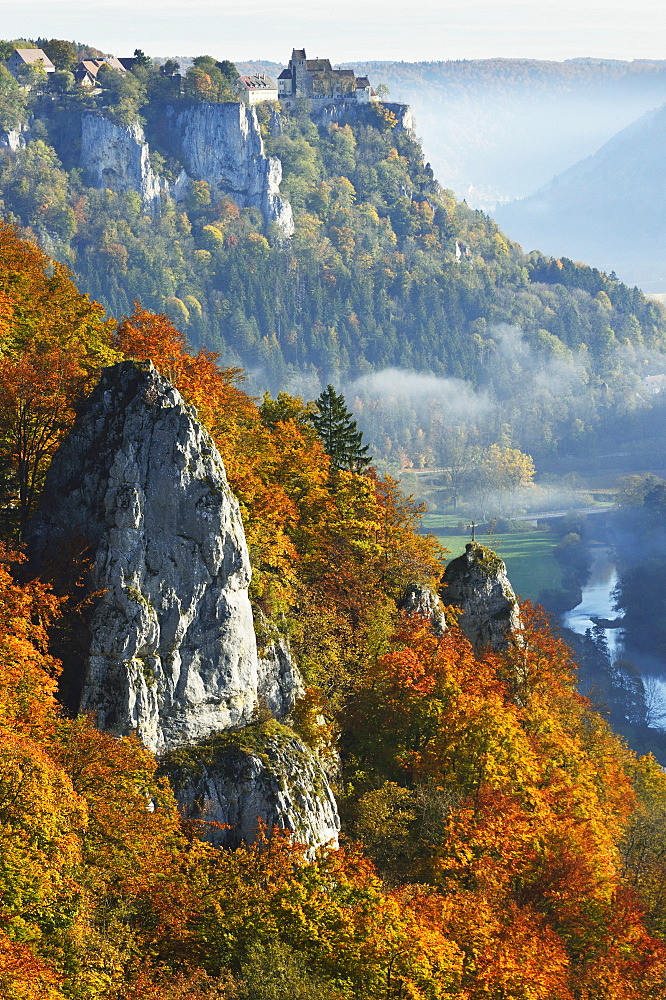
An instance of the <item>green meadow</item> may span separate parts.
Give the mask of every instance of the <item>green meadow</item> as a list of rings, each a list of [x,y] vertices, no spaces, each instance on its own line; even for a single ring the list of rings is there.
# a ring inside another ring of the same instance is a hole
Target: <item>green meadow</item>
[[[512,533],[476,534],[477,541],[495,551],[506,564],[509,577],[515,591],[521,598],[536,601],[542,589],[557,589],[561,580],[561,567],[553,553],[559,538],[552,532],[545,529]],[[423,530],[436,536],[443,547],[449,550],[449,560],[462,554],[471,536],[449,533],[459,519],[430,513],[423,518]]]

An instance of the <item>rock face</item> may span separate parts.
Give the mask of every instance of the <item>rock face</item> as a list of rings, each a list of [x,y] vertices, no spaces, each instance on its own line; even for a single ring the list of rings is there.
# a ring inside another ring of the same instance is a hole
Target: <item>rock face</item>
[[[275,718],[280,719],[286,717],[294,707],[296,701],[304,692],[304,686],[298,669],[292,658],[288,645],[284,639],[277,639],[258,657],[258,699],[260,707],[265,706]]]
[[[433,634],[441,636],[446,629],[446,619],[439,596],[428,587],[417,584],[410,584],[406,589],[398,607],[408,615],[420,615],[431,620]]]
[[[333,101],[313,110],[313,116],[319,123],[336,122],[366,122],[374,115],[377,105],[352,101]],[[395,129],[408,132],[414,132],[414,118],[410,105],[406,104],[387,102],[381,102],[380,107],[389,111],[396,117]]]
[[[191,750],[178,751],[165,760],[163,767],[169,777],[186,818],[202,821],[198,835],[218,846],[231,847],[256,839],[259,823],[264,824],[269,832],[275,828],[293,831],[296,840],[315,846],[330,843],[337,846],[340,823],[336,803],[321,765],[315,755],[300,740],[287,730],[274,724],[267,727],[251,727],[238,733],[230,733]],[[228,829],[205,824],[228,824]]]
[[[468,543],[465,554],[449,562],[442,579],[441,597],[444,603],[462,609],[463,613],[459,621],[461,628],[476,651],[488,646],[497,651],[507,648],[512,632],[521,627],[516,597],[508,578],[505,564],[490,549],[478,544]]]
[[[139,122],[125,127],[93,113],[82,115],[81,164],[92,186],[118,191],[133,190],[140,194],[147,210],[154,214],[159,214],[162,194],[170,194],[178,201],[186,196],[192,180],[205,180],[217,195],[228,194],[241,208],[254,207],[260,209],[265,228],[274,223],[289,237],[294,231],[291,205],[280,196],[279,187],[282,177],[282,167],[279,159],[266,156],[255,109],[240,103],[229,102],[222,104],[196,104],[179,111],[171,107],[166,109],[166,123],[171,150],[186,166],[172,187],[151,169],[149,147]]]
[[[7,149],[14,152],[25,147],[26,143],[24,133],[19,129],[11,129],[9,130],[0,130],[0,150]]]
[[[151,750],[163,756],[180,747],[188,763],[187,780],[181,776],[177,795],[189,816],[202,809],[210,817],[233,827],[228,836],[213,840],[231,845],[256,837],[258,816],[269,827],[291,829],[303,842],[316,846],[336,839],[339,826],[335,801],[318,759],[294,734],[272,721],[263,739],[244,735],[259,705],[284,718],[303,688],[285,640],[261,619],[262,634],[267,640],[259,658],[248,591],[250,563],[238,505],[229,488],[220,454],[193,410],[150,363],[125,362],[107,369],[49,468],[40,508],[30,527],[28,542],[32,566],[44,575],[82,551],[89,556],[88,585],[93,600],[80,709],[94,713],[98,727],[122,736],[134,730]]]
[[[292,235],[294,228],[291,207],[280,195],[279,188],[282,177],[282,167],[279,159],[266,156],[255,109],[239,103],[193,105],[180,112],[170,111],[172,145],[177,145],[189,178],[206,181],[217,194],[230,194],[240,207],[255,207],[261,210],[265,225],[276,223],[286,235]]]
[[[125,127],[96,114],[89,113],[82,115],[81,164],[85,171],[89,182],[97,188],[107,188],[118,192],[133,190],[140,194],[145,207],[153,214],[159,214],[161,193],[168,191],[168,185],[151,169],[149,149],[141,125],[137,122]]]
[[[42,505],[31,526],[29,546],[37,565],[45,567],[74,539],[91,554],[90,587],[101,594],[90,623],[90,651],[80,708],[96,713],[99,727],[121,734],[136,728],[143,742],[156,752],[250,721],[257,699],[258,663],[248,588],[250,577],[249,559],[237,502],[230,491],[221,459],[212,441],[177,391],[150,366],[126,362],[108,369],[49,468]]]
[[[258,653],[258,699],[260,712],[267,710],[275,719],[282,719],[289,715],[294,707],[298,698],[304,695],[305,689],[300,672],[292,657],[288,642],[275,625],[266,619],[259,607],[255,611],[255,633],[257,637]]]

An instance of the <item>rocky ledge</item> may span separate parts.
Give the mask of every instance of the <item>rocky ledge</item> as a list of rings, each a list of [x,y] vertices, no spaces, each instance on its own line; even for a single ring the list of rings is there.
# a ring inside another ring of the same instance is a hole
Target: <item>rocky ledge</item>
[[[476,651],[488,647],[497,650],[506,649],[512,634],[521,627],[517,598],[509,581],[504,563],[491,549],[476,543],[468,543],[463,555],[449,562],[443,576],[440,594],[444,604],[455,606],[463,611],[458,623]]]
[[[162,769],[169,777],[185,818],[195,823],[199,837],[221,847],[233,847],[254,841],[261,826],[269,834],[275,829],[291,831],[296,841],[312,845],[329,843],[337,847],[339,822],[337,806],[321,764],[313,752],[289,730],[274,722],[224,734],[197,747],[177,750],[163,760]]]

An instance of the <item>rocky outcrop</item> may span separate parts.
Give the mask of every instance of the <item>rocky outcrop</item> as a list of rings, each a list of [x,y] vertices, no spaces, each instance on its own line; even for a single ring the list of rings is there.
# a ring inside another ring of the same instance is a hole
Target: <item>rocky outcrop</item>
[[[232,102],[220,104],[197,104],[180,111],[169,109],[171,144],[176,147],[184,163],[187,177],[207,182],[216,194],[229,194],[240,207],[255,207],[260,209],[266,226],[275,222],[286,235],[292,235],[294,228],[291,207],[280,195],[279,188],[282,177],[282,167],[279,159],[266,156],[255,109],[242,104]]]
[[[258,656],[248,589],[251,568],[238,505],[228,485],[221,457],[193,410],[150,363],[125,362],[107,369],[51,463],[39,510],[30,527],[28,543],[33,570],[59,578],[75,553],[87,556],[87,585],[91,602],[80,709],[93,713],[99,727],[121,736],[135,730],[145,744],[163,757],[171,753],[179,800],[187,815],[231,825],[223,837],[216,827],[200,827],[215,843],[233,845],[256,837],[258,818],[269,828],[292,829],[297,839],[314,847],[337,839],[339,822],[334,798],[319,760],[292,732],[272,721],[262,727],[252,724],[258,708],[283,718],[304,688],[285,639],[261,617],[262,655]]]
[[[45,485],[41,507],[30,528],[29,545],[34,565],[44,570],[75,542],[90,554],[89,588],[100,595],[90,622],[90,645],[80,709],[95,713],[100,727],[122,735],[136,729],[144,743],[156,753],[250,721],[257,702],[258,664],[248,587],[251,569],[238,505],[228,486],[223,464],[215,445],[177,391],[149,364],[126,362],[107,369],[72,430],[54,457]]]
[[[229,195],[241,208],[252,207],[260,209],[265,227],[276,224],[285,236],[294,233],[291,205],[279,194],[283,166],[278,158],[266,156],[255,110],[242,103],[229,102],[222,104],[194,104],[182,110],[167,107],[165,124],[172,153],[186,165],[172,186],[154,172],[150,164],[150,151],[141,126],[137,121],[126,127],[92,113],[82,115],[81,164],[88,180],[93,186],[117,191],[134,190],[141,195],[144,205],[152,214],[159,214],[162,194],[170,194],[177,201],[185,198],[193,180],[206,181],[216,195]]]
[[[124,126],[92,113],[82,115],[81,154],[81,163],[89,183],[95,187],[119,192],[131,190],[139,193],[146,209],[155,215],[160,211],[161,193],[168,191],[168,185],[153,170],[150,164],[150,153],[141,125],[137,122]]]
[[[259,607],[254,610],[255,629],[258,649],[258,684],[257,695],[259,712],[268,711],[273,718],[281,720],[290,714],[298,699],[305,694],[305,687],[299,670],[292,656],[288,641],[279,631],[275,623],[268,620]]]
[[[336,846],[340,824],[336,803],[321,765],[314,753],[289,730],[272,723],[267,726],[250,727],[239,732],[230,733],[199,746],[175,752],[164,760],[163,769],[169,778],[185,818],[198,822],[198,835],[218,846],[235,847],[242,843],[253,843],[262,824],[269,833],[276,828],[292,831],[296,840],[314,847],[329,843]]]
[[[415,583],[409,585],[398,604],[399,609],[409,616],[418,615],[430,620],[433,633],[441,637],[446,629],[446,621],[444,611],[439,597],[430,587]]]
[[[292,711],[298,698],[304,694],[304,688],[301,676],[293,660],[286,640],[278,639],[269,646],[258,659],[258,688],[257,695],[259,707],[265,707],[275,719],[283,719]]]
[[[377,103],[359,103],[355,100],[342,100],[330,101],[312,109],[313,119],[322,125],[329,122],[346,123],[364,123],[371,122],[376,114]],[[379,107],[390,112],[397,119],[393,130],[404,131],[414,133],[414,119],[410,105],[391,102],[381,102]]]
[[[14,152],[25,147],[26,143],[22,129],[10,129],[8,130],[0,130],[0,151],[7,150]]]
[[[479,544],[468,543],[465,554],[449,562],[442,579],[441,597],[445,605],[451,605],[463,610],[459,621],[460,627],[476,650],[488,647],[498,651],[506,648],[513,632],[520,628],[520,619],[517,600],[508,578],[504,562],[491,550]]]

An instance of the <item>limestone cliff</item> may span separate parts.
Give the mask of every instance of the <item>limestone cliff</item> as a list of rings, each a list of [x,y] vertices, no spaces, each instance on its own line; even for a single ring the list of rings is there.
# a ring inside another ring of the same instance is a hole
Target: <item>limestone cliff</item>
[[[242,731],[254,720],[258,707],[281,719],[291,710],[303,686],[285,639],[261,619],[262,651],[258,654],[248,590],[250,563],[238,505],[228,485],[221,456],[193,410],[150,363],[125,362],[104,370],[100,383],[81,410],[73,429],[56,453],[48,473],[39,510],[30,527],[28,542],[32,567],[46,577],[81,553],[87,560],[87,584],[93,607],[83,644],[87,650],[80,709],[94,714],[99,727],[121,736],[135,730],[146,745],[161,756],[187,744],[187,760],[206,785],[181,783],[181,804],[189,811],[203,798],[213,817],[233,826],[228,842],[253,839],[259,817],[269,825],[294,830],[300,840],[315,846],[336,838],[339,823],[333,797],[319,762],[294,734],[276,724],[259,755],[242,752]],[[220,745],[220,732],[237,731]]]
[[[274,624],[268,621],[258,607],[255,611],[255,631],[259,648],[258,665],[258,698],[260,710],[268,710],[275,719],[282,719],[289,715],[294,707],[297,699],[305,693],[302,677],[292,657],[288,641],[278,630]]]
[[[177,391],[150,366],[127,362],[107,369],[72,430],[54,457],[45,486],[41,507],[31,526],[29,543],[33,559],[44,568],[76,539],[78,547],[91,555],[90,588],[100,595],[90,623],[90,649],[80,708],[96,712],[100,727],[122,734],[136,728],[144,743],[156,752],[250,721],[257,699],[258,663],[248,588],[250,577],[249,559],[237,503],[228,486],[223,464],[215,445]]]
[[[290,731],[273,723],[222,735],[199,746],[176,751],[163,760],[163,770],[169,777],[185,817],[199,822],[198,835],[219,846],[234,847],[243,842],[251,843],[256,837],[259,823],[264,824],[268,832],[275,828],[293,831],[296,840],[312,845],[331,843],[336,845],[340,825],[337,806],[321,764],[313,752]]]
[[[160,211],[160,193],[168,191],[168,186],[153,170],[150,164],[150,152],[141,126],[137,121],[127,126],[120,125],[108,119],[92,113],[82,115],[81,152],[81,164],[85,172],[87,181],[97,188],[106,188],[119,192],[131,190],[139,193],[146,209],[155,215]]]
[[[463,555],[449,562],[442,579],[441,596],[445,605],[452,605],[463,610],[459,622],[461,628],[476,650],[488,647],[498,650],[506,648],[512,633],[520,627],[517,599],[508,578],[504,562],[489,549],[479,544],[469,543]]]
[[[185,172],[188,178],[206,181],[217,194],[229,194],[240,207],[260,208],[265,225],[276,223],[286,235],[292,235],[294,228],[291,207],[280,195],[279,188],[282,177],[282,167],[279,159],[266,156],[255,109],[244,104],[231,102],[222,104],[196,104],[181,111],[169,110],[171,145],[177,149],[185,165]],[[185,187],[181,178],[181,190]]]
[[[341,100],[327,103],[318,108],[313,109],[313,118],[319,123],[338,122],[343,123],[366,122],[374,116],[378,107],[391,113],[397,119],[393,129],[413,133],[415,128],[413,115],[410,105],[391,102],[382,102],[378,105],[373,103],[361,103]]]
[[[16,129],[0,130],[0,150],[7,149],[14,152],[25,147],[26,142],[23,129]]]
[[[82,115],[81,164],[89,183],[98,188],[109,188],[115,191],[135,190],[140,194],[147,210],[154,214],[159,212],[162,194],[170,194],[178,201],[185,197],[192,180],[205,180],[217,195],[228,194],[241,208],[254,207],[260,210],[265,227],[275,223],[286,236],[292,235],[294,228],[291,206],[280,194],[279,188],[282,177],[282,167],[279,159],[266,156],[255,110],[242,103],[229,102],[222,104],[193,104],[182,110],[167,107],[164,123],[171,151],[185,165],[180,175],[172,186],[151,169],[149,146],[139,122],[125,127],[92,112]]]
[[[444,611],[439,597],[430,587],[414,583],[408,586],[398,604],[399,609],[409,616],[418,615],[430,620],[433,633],[439,636],[443,635],[446,630],[446,621]]]

